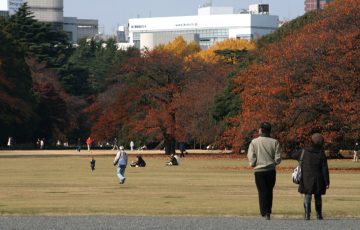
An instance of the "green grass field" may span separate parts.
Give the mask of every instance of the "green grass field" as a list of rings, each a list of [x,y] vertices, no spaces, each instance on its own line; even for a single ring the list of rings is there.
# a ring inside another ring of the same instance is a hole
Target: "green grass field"
[[[248,167],[246,159],[212,158],[190,157],[183,159],[180,166],[169,167],[164,165],[168,157],[145,157],[147,168],[127,168],[126,175],[127,179],[125,185],[119,185],[116,175],[116,169],[112,164],[113,157],[96,157],[96,170],[91,174],[89,164],[89,157],[38,157],[0,158],[0,214],[39,215],[81,215],[85,214],[98,215],[102,214],[119,215],[175,215],[258,216],[258,200],[253,173]],[[347,217],[360,217],[360,164],[356,164],[348,160],[329,160],[329,166],[333,169],[330,174],[331,184],[327,194],[324,198],[324,218]],[[284,160],[277,173],[277,182],[274,191],[273,215],[281,217],[302,218],[302,197],[297,191],[297,186],[291,182],[291,169],[296,165],[296,161]],[[135,160],[135,156],[130,156],[130,161]]]

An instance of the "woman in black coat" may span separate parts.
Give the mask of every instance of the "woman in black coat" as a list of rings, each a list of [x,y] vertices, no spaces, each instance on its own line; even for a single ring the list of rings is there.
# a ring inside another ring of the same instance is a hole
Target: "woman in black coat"
[[[314,194],[315,200],[315,207],[317,214],[317,219],[323,219],[322,214],[322,200],[321,195],[324,195],[329,187],[330,183],[329,177],[329,173],[326,156],[323,148],[324,144],[324,139],[320,133],[316,133],[312,135],[311,140],[310,146],[304,149],[303,161],[302,162],[302,179],[299,185],[298,191],[303,194],[305,194],[304,205],[305,217],[306,221],[310,219],[311,207],[311,202],[312,194]],[[303,150],[300,149],[293,152],[290,156],[294,159],[300,160]]]

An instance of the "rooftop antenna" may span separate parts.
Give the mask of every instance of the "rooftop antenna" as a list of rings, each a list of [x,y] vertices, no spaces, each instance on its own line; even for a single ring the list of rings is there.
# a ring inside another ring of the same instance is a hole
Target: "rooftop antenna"
[[[206,2],[201,6],[199,8],[212,6],[212,0],[209,0]]]

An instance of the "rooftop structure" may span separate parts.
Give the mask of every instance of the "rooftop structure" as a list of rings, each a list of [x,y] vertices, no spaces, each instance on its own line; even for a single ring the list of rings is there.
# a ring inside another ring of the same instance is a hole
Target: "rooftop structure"
[[[323,9],[328,3],[332,1],[333,0],[305,0],[304,5],[305,3],[305,12],[308,12],[314,10]]]
[[[235,14],[233,7],[219,7],[207,6],[198,8],[198,15],[192,16],[163,17],[145,18],[135,18],[129,20],[129,42],[134,44],[136,47],[141,49],[146,47],[151,49],[157,45],[170,42],[173,38],[180,35],[198,42],[202,49],[206,49],[217,42],[230,38],[247,39],[249,40],[260,37],[273,31],[278,28],[278,16],[269,15],[269,5],[265,4],[251,5],[248,12]]]

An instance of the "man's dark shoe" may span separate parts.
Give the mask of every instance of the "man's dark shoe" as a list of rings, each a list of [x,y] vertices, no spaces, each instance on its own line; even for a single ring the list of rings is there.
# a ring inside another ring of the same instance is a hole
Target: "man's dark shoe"
[[[265,215],[265,219],[268,220],[270,220],[270,214],[269,213]]]
[[[323,220],[323,218],[322,214],[317,214],[317,219],[319,220]]]

